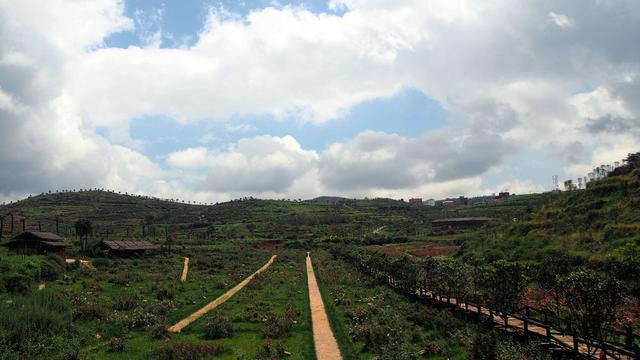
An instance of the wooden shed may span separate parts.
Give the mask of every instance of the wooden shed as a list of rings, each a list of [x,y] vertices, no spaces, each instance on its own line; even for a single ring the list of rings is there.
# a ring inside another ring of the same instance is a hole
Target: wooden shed
[[[105,254],[109,256],[141,256],[154,251],[158,250],[160,246],[147,241],[131,241],[127,240],[117,241],[103,240],[94,247],[93,251],[94,255]]]
[[[28,231],[30,232],[25,232],[15,237],[9,242],[2,245],[13,251],[24,254],[48,254],[53,253],[64,257],[67,247],[72,246],[64,242],[64,238],[52,233],[45,232]]]

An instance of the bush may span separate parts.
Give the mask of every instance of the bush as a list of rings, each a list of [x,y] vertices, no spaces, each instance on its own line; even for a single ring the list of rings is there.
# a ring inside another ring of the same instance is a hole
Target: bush
[[[175,290],[165,287],[160,289],[159,289],[156,295],[157,299],[161,301],[166,300],[175,300],[176,296]]]
[[[157,352],[157,360],[198,360],[218,356],[224,352],[224,346],[217,344],[199,344],[184,342],[173,344],[163,347]]]
[[[7,291],[13,293],[19,293],[24,294],[29,292],[32,286],[33,282],[32,278],[22,274],[14,273],[8,273],[3,275],[0,279],[3,287]]]
[[[170,339],[171,337],[171,333],[168,329],[164,324],[158,324],[154,326],[153,327],[152,332],[152,336],[154,339],[165,340]]]
[[[492,360],[497,358],[496,345],[496,340],[494,336],[477,332],[474,337],[471,351],[472,359],[477,360]]]
[[[133,310],[129,318],[128,327],[133,329],[142,328],[148,328],[158,324],[162,321],[159,316],[142,308],[138,307]]]
[[[275,346],[272,343],[271,339],[267,339],[263,344],[260,349],[256,357],[257,359],[262,360],[268,360],[281,359],[290,354],[288,354],[282,341],[278,341]]]
[[[61,279],[64,272],[65,267],[61,266],[54,260],[44,261],[40,270],[40,274],[42,279],[47,281],[51,281]]]
[[[108,350],[110,352],[124,352],[126,348],[126,342],[124,338],[120,337],[112,337],[110,340],[110,346]]]
[[[110,268],[112,265],[112,261],[106,258],[95,258],[97,259],[93,259],[92,262],[93,266],[99,269],[101,269]]]
[[[75,307],[73,311],[73,320],[84,319],[88,320],[95,319],[100,319],[98,320],[105,319],[108,315],[108,309],[104,306],[93,304],[84,304]]]
[[[122,297],[116,300],[112,306],[114,310],[125,311],[133,309],[139,306],[141,302],[141,298],[137,295],[131,295],[133,296],[128,296]]]
[[[206,323],[204,327],[205,337],[208,339],[213,339],[226,338],[230,337],[233,333],[233,328],[231,323],[227,317],[218,314],[209,318]]]
[[[55,263],[61,268],[63,269],[66,268],[66,264],[67,266],[65,259],[60,256],[56,254],[49,254],[47,257],[49,260]]]

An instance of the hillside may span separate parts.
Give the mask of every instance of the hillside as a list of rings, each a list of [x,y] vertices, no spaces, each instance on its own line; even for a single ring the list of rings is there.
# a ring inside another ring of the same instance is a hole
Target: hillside
[[[614,255],[625,249],[629,249],[640,245],[640,167],[623,172],[619,171],[601,180],[590,182],[586,189],[559,193],[553,201],[545,204],[532,213],[529,219],[524,219],[484,232],[479,239],[468,241],[463,249],[464,255],[492,259],[505,257],[513,259],[542,259],[549,255],[562,253],[593,261],[601,261],[608,255]]]

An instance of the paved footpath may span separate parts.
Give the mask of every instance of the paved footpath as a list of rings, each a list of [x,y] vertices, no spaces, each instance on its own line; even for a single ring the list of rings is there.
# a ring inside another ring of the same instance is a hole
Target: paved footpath
[[[314,272],[310,256],[307,253],[306,264],[308,284],[312,322],[313,336],[315,348],[316,356],[318,360],[341,360],[342,358],[338,345],[330,326],[321,295]]]
[[[254,273],[246,278],[234,287],[213,301],[181,321],[169,328],[169,332],[180,332],[182,329],[198,319],[208,312],[212,310],[223,303],[244,287],[256,276],[268,268],[274,261],[277,257],[277,255],[273,255],[269,261]]]

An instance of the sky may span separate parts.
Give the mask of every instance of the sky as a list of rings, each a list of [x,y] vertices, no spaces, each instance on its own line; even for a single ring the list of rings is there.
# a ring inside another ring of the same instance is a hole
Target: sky
[[[243,197],[307,199],[323,195],[354,197],[429,198],[484,195],[504,191],[523,193],[551,190],[553,174],[563,180],[585,176],[594,166],[613,163],[640,149],[640,2],[633,0],[546,0],[522,2],[499,0],[313,0],[284,1],[142,0],[0,0],[0,201],[9,201],[51,190],[94,188],[202,202],[217,202]]]

